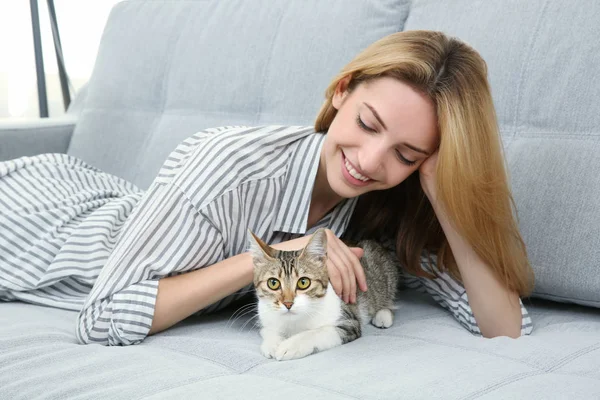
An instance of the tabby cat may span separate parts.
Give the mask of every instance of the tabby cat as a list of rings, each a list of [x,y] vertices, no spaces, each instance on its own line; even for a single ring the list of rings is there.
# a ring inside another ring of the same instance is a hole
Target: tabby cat
[[[258,314],[261,327],[260,333],[263,339],[261,352],[265,357],[280,360],[296,359],[343,344],[353,341],[361,336],[362,326],[370,322],[376,327],[387,328],[392,325],[394,316],[393,311],[398,278],[398,266],[388,251],[375,241],[360,241],[355,245],[365,250],[361,262],[365,272],[368,288],[367,292],[358,291],[356,304],[346,304],[336,294],[330,282],[326,265],[327,236],[324,229],[319,229],[313,235],[305,248],[295,251],[280,251],[270,247],[250,232],[250,250],[253,256],[254,272],[254,284],[258,301]]]

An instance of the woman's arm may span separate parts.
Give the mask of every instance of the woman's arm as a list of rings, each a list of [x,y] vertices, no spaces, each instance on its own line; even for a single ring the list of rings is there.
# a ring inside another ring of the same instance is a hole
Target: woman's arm
[[[93,343],[115,345],[137,344],[144,339],[152,328],[160,279],[215,264],[223,260],[223,240],[220,231],[202,213],[195,209],[178,187],[170,184],[154,184],[148,191],[128,218],[110,255],[106,261],[78,316],[76,335],[81,343]],[[240,283],[231,281],[232,287]]]
[[[470,305],[467,293],[463,285],[446,272],[440,272],[435,265],[435,256],[433,256],[434,263],[433,267],[425,255],[421,259],[421,268],[430,273],[435,272],[437,276],[432,279],[425,277],[415,276],[402,270],[400,280],[402,286],[407,288],[412,289],[429,294],[436,302],[449,311],[462,326],[474,335],[483,336],[476,321]],[[527,335],[531,334],[533,328],[531,319],[520,298],[519,301],[522,315],[521,328],[521,335]]]
[[[245,252],[204,268],[179,275],[161,279],[158,285],[154,316],[149,334],[153,334],[166,329],[198,311],[251,284],[253,280],[253,267],[250,252]],[[303,247],[308,242],[308,237],[302,237],[271,246],[280,250],[295,250]]]
[[[149,335],[160,332],[168,328],[198,311],[238,291],[251,283],[253,278],[253,268],[250,253],[246,252],[229,258],[205,268],[196,270],[179,275],[160,279],[159,281],[154,314]]]
[[[509,291],[493,274],[490,267],[479,258],[472,248],[457,232],[452,226],[447,216],[438,204],[432,202],[436,215],[442,227],[456,260],[471,308],[480,331],[484,337],[508,336],[514,338],[521,336],[523,322],[522,304],[517,293]]]

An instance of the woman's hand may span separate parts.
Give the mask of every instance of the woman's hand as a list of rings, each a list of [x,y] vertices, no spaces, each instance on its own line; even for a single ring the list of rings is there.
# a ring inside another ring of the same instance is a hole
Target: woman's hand
[[[359,260],[363,256],[364,252],[361,248],[355,247],[349,247],[334,234],[330,229],[326,229],[327,243],[327,267],[330,281],[336,294],[346,303],[356,303],[357,291],[357,282],[359,287],[364,293],[367,289],[367,285],[364,270]]]

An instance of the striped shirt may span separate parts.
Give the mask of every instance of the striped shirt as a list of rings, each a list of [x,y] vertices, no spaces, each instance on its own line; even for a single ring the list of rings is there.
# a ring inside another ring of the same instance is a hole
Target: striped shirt
[[[147,336],[152,323],[159,279],[211,265],[247,250],[247,229],[272,244],[309,234],[322,227],[330,228],[338,237],[345,232],[357,199],[345,199],[308,231],[307,222],[312,190],[325,135],[306,127],[267,126],[258,128],[228,127],[209,129],[195,134],[181,143],[168,157],[149,189],[145,193],[128,182],[90,166],[81,160],[62,154],[49,154],[22,158],[0,163],[0,245],[0,300],[18,300],[79,311],[75,333],[80,342],[116,345],[137,344]],[[428,292],[474,334],[480,334],[469,306],[465,289],[446,274],[434,280],[405,276],[405,285]],[[198,312],[203,313],[216,311],[245,295],[251,288],[252,284]],[[532,324],[523,306],[523,334],[530,333]]]
[[[426,254],[421,257],[421,268],[430,273],[435,271],[438,276],[433,279],[411,275],[402,270],[400,275],[401,283],[405,288],[414,289],[420,292],[427,293],[437,302],[451,313],[460,323],[464,327],[475,335],[482,336],[469,303],[466,290],[462,284],[446,272],[439,272],[435,263],[431,266],[429,265]],[[530,316],[521,299],[519,300],[522,318],[521,321],[521,335],[530,335],[533,329],[533,324]],[[435,255],[430,254],[435,262]]]

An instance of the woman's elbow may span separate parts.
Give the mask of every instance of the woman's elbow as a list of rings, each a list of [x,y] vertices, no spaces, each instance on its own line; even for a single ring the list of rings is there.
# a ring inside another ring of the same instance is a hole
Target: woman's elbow
[[[498,337],[508,337],[514,339],[520,338],[523,334],[522,330],[520,325],[516,327],[512,326],[508,326],[500,327],[496,329],[485,331],[482,330],[481,333],[484,338],[492,339]]]

